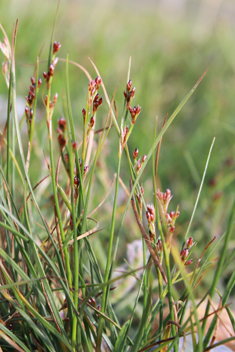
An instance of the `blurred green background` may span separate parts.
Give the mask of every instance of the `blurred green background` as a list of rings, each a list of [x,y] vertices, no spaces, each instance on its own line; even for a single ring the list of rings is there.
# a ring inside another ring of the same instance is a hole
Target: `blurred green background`
[[[234,196],[235,162],[234,156],[235,148],[234,138],[235,132],[234,114],[235,110],[235,59],[235,4],[233,0],[190,0],[135,1],[111,0],[86,1],[61,0],[54,38],[63,44],[58,57],[66,58],[68,51],[70,59],[84,66],[94,78],[96,75],[88,57],[94,61],[99,70],[110,97],[117,86],[116,100],[120,118],[123,107],[123,92],[125,88],[129,57],[132,57],[131,78],[136,88],[136,93],[133,104],[143,107],[130,140],[130,151],[137,147],[141,155],[147,154],[153,141],[153,133],[156,115],[159,129],[167,112],[170,115],[207,68],[209,71],[197,89],[164,136],[160,154],[159,175],[163,190],[170,188],[174,196],[171,211],[179,205],[181,213],[178,223],[179,240],[183,238],[196,198],[210,146],[215,135],[216,139],[203,189],[191,234],[199,244],[199,254],[214,235],[219,236],[224,232]],[[27,95],[34,64],[41,49],[40,76],[46,68],[50,38],[58,1],[2,0],[0,4],[0,20],[10,38],[14,22],[19,19],[16,53],[17,87],[18,97]],[[78,131],[82,120],[81,110],[85,104],[87,85],[87,79],[82,71],[70,65],[71,98]],[[117,139],[114,129],[110,134],[107,160],[108,170],[111,178],[116,166],[116,160],[110,150],[117,152]],[[65,86],[65,63],[59,62],[56,68],[56,74],[53,82],[54,92],[58,92],[60,98]],[[146,202],[153,202],[150,164],[142,179],[146,192]],[[38,112],[37,134],[47,147],[47,132],[43,112]],[[59,99],[54,118],[55,122],[63,113],[62,99]],[[0,81],[0,96],[6,96],[7,92],[3,78]],[[97,126],[101,128],[103,119],[102,114],[107,113],[107,107],[103,106]],[[124,162],[121,173],[125,181],[128,177]],[[2,112],[1,123],[6,119]]]

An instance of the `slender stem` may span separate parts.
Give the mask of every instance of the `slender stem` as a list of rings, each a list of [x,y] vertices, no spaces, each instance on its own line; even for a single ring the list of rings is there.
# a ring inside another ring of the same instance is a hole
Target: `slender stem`
[[[11,106],[11,102],[12,78],[12,69],[10,72],[10,77],[8,93],[8,102],[7,119],[7,165],[6,176],[7,182],[9,185],[10,165],[10,128],[10,116]]]
[[[119,141],[119,148],[120,148],[118,156],[118,164],[116,182],[115,190],[115,194],[113,206],[112,218],[110,236],[109,243],[109,247],[105,274],[104,283],[108,282],[110,273],[110,269],[112,253],[112,249],[113,245],[114,237],[115,222],[117,203],[117,199],[119,184],[120,169],[121,163],[121,159],[122,153],[121,148],[121,141]],[[100,316],[97,335],[96,352],[100,352],[100,349],[102,334],[104,323],[104,317]],[[104,313],[106,308],[108,296],[108,293],[109,287],[106,285],[103,290],[101,308],[101,312]]]

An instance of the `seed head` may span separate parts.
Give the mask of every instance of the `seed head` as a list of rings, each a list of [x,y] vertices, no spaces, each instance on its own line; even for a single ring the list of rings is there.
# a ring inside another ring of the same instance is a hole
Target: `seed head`
[[[132,81],[130,79],[127,84],[127,90],[129,93],[132,85]]]
[[[65,131],[67,127],[66,119],[63,117],[61,117],[58,121],[58,127],[62,132],[66,132]]]
[[[139,154],[138,148],[135,148],[134,152],[133,150],[133,155],[134,161],[138,156],[138,152]]]
[[[61,149],[64,149],[62,148],[66,145],[66,141],[63,135],[62,134],[58,134],[58,141]]]
[[[191,237],[189,237],[186,242],[186,246],[185,244],[186,248],[188,248],[192,247],[193,243],[193,238]]]
[[[53,47],[53,55],[59,51],[61,47],[61,46],[60,42],[54,42]]]
[[[41,86],[42,82],[41,78],[39,78],[38,81],[38,88]]]
[[[78,143],[72,140],[71,143],[72,141],[72,147],[74,152],[78,147]]]

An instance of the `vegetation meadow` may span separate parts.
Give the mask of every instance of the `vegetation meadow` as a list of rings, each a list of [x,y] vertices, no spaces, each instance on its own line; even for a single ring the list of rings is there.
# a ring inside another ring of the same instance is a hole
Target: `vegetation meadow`
[[[1,26],[0,44],[2,67],[0,85],[3,95],[1,114],[0,203],[0,350],[5,351],[105,351],[121,352],[164,351],[209,351],[227,345],[234,349],[235,320],[232,307],[235,276],[233,268],[234,258],[234,152],[233,104],[230,91],[234,85],[231,64],[219,65],[223,55],[213,56],[213,41],[223,33],[221,28],[206,41],[188,41],[179,20],[175,37],[176,45],[166,38],[157,42],[161,50],[155,50],[154,36],[144,39],[148,29],[136,38],[132,33],[153,24],[152,32],[164,27],[164,21],[159,17],[159,24],[137,4],[134,8],[136,17],[125,12],[125,31],[117,30],[123,2],[118,7],[114,1],[110,12],[94,8],[86,27],[84,23],[75,26],[76,3],[70,0],[69,21],[66,2],[45,4],[46,12],[31,3],[30,14],[9,6],[9,12],[20,11],[11,28],[6,18],[0,18]],[[210,61],[222,69],[217,76],[211,73]],[[76,36],[74,32],[78,28],[81,34],[80,49],[76,44]],[[93,4],[89,2],[81,10],[86,14]],[[6,12],[7,4],[0,4],[0,9]],[[220,45],[226,53],[226,42]],[[112,72],[107,70],[107,64],[112,65]],[[221,336],[220,332],[223,328],[227,331]]]

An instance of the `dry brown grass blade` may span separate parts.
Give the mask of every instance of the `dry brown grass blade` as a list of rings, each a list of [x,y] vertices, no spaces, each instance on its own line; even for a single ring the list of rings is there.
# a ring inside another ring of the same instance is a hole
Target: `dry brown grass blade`
[[[104,198],[99,204],[88,216],[88,217],[92,217],[90,216],[93,215],[103,204],[107,198],[110,193],[116,179],[117,174],[115,173],[110,187],[107,193]]]
[[[99,226],[99,222],[93,218],[87,217],[87,219],[91,219],[92,220],[97,224],[93,229],[88,231],[81,235],[77,237],[77,241],[78,241],[95,233],[95,231],[96,233]],[[72,239],[72,240],[68,242],[68,244],[72,244],[74,241],[74,239]],[[100,229],[99,231],[101,231]]]
[[[26,161],[26,170],[28,174],[30,159],[31,151],[30,140],[28,143],[28,149]]]
[[[0,331],[0,337],[4,340],[11,346],[15,349],[15,351],[23,352],[26,350],[24,350],[17,344],[7,335],[1,330]]]
[[[115,115],[116,121],[118,117],[118,112],[117,107],[115,99],[114,102]]]
[[[127,188],[121,178],[120,176],[119,178],[119,182],[123,188],[128,198],[129,198],[130,194],[129,190]]]
[[[88,72],[84,67],[73,61],[69,60],[68,61],[69,63],[76,66],[82,70],[86,75],[90,82],[92,79],[92,78]],[[63,62],[67,62],[67,59],[65,59],[59,58],[59,60]]]
[[[52,236],[53,232],[50,227],[45,218],[44,216],[43,219],[48,229],[48,232],[49,230]],[[38,208],[34,201],[32,201],[32,203],[37,211],[39,212]]]
[[[221,317],[221,315],[223,311],[224,308],[226,308],[226,306],[224,307],[222,307],[222,298],[220,297],[219,305],[217,309],[218,310],[216,310],[210,297],[208,297],[209,300],[214,313],[216,314],[218,319],[217,320],[216,326],[214,331],[213,334],[211,341],[210,346],[215,342],[217,333],[219,328],[219,322],[227,332],[230,337],[233,337],[234,335],[234,333],[230,332],[226,325]]]
[[[182,332],[183,336],[182,334],[183,338],[183,345],[181,351],[182,352],[186,351],[185,350],[186,344],[186,335],[184,331]],[[181,325],[175,321],[169,320],[168,324],[172,324],[176,326],[177,328],[181,329]]]
[[[43,280],[41,280],[41,284],[44,295],[50,310],[53,318],[53,321],[55,324],[59,333],[61,334],[61,330],[58,324],[52,308],[50,303],[50,299],[49,301],[48,296],[44,287]]]
[[[142,235],[148,248],[152,258],[155,264],[159,270],[166,284],[168,282],[167,278],[159,260],[155,252],[149,239],[147,235],[140,219],[138,213],[135,202],[134,197],[134,195],[131,199],[131,202],[135,217],[138,225],[140,229]],[[132,190],[132,182],[130,178],[130,190]]]
[[[113,127],[113,124],[110,125],[112,126],[108,126],[104,128],[101,128],[95,131],[94,134],[97,134],[103,132],[105,130],[107,130]]]
[[[195,273],[196,271],[197,270],[202,258],[203,258],[203,257],[205,253],[208,248],[216,238],[216,235],[207,245],[203,251],[199,259],[195,268]]]
[[[33,335],[34,334],[31,334],[32,338],[34,342],[37,346],[37,351],[40,352],[44,352],[42,351],[46,352],[46,350],[39,344],[37,340],[36,341]]]
[[[214,342],[216,339],[216,335],[218,330],[219,320],[220,319],[217,319],[216,325],[212,335],[211,341],[209,345],[210,346],[212,346]],[[209,300],[212,308],[213,308],[214,311],[215,309],[213,305],[212,301],[210,297],[208,297]],[[222,312],[222,309],[217,315],[216,313],[217,317],[218,318],[219,318],[219,317]],[[219,307],[221,308],[221,299],[220,297]]]
[[[43,149],[44,156],[48,169],[51,175],[51,168],[46,156],[45,152]]]
[[[33,191],[34,190],[46,179],[51,175],[48,175],[46,176],[33,187]],[[23,204],[20,210],[19,215],[20,217],[24,208],[24,206]],[[31,195],[31,192],[30,192],[27,197],[26,199],[26,203],[28,201]]]
[[[56,188],[58,183],[58,178],[59,170],[61,159],[61,155],[60,155],[58,160],[56,170],[55,176]]]
[[[139,350],[137,351],[139,352],[143,352],[150,349],[152,347],[154,347],[160,344],[165,342],[169,342],[173,341],[175,337],[171,337],[163,340],[160,340],[154,343],[150,344]],[[181,337],[184,335],[179,336]]]

